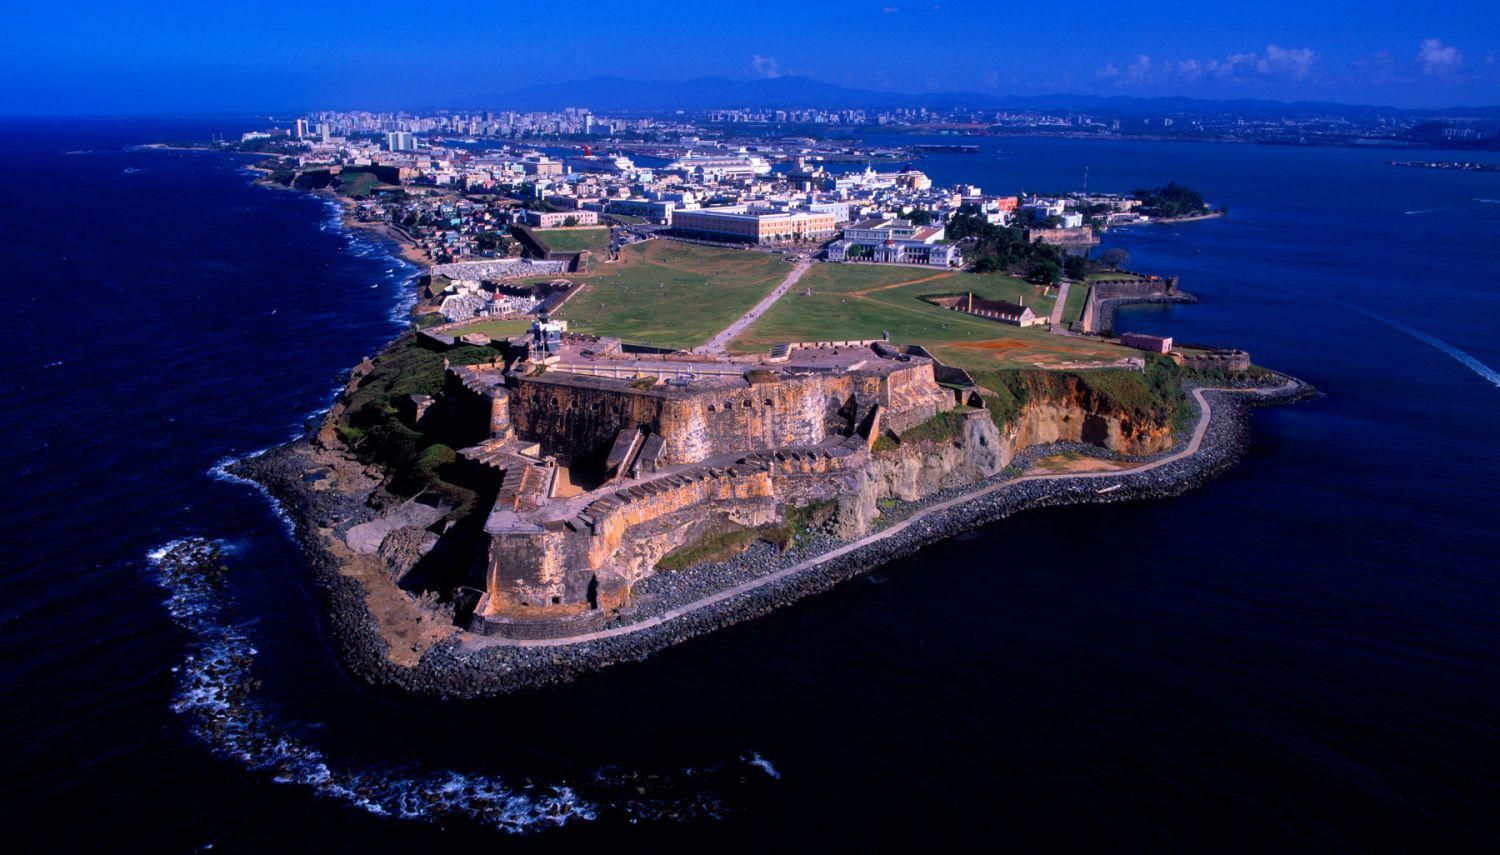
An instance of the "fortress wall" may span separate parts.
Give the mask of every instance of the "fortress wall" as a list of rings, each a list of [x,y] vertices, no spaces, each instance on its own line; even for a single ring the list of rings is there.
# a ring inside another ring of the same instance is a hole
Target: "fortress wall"
[[[586,567],[586,541],[575,533],[565,529],[530,532],[510,532],[491,536],[486,569],[486,588],[490,595],[489,609],[526,605],[536,607],[552,604],[552,597],[561,598],[567,588],[571,569]],[[576,600],[560,600],[560,602],[582,602],[586,596],[587,578],[584,578],[585,591]]]
[[[805,455],[800,458],[776,461],[773,465],[773,483],[778,506],[800,506],[837,497],[854,489],[851,479],[870,461],[869,453],[862,452],[842,457],[826,457],[819,455]]]
[[[666,441],[663,460],[669,464],[693,463],[717,456],[763,448],[817,444],[827,436],[822,376],[810,374],[784,378],[778,382],[754,383],[746,387],[707,390],[690,398],[669,400],[655,429]]]
[[[587,602],[590,582],[597,579],[597,595],[602,609],[621,604],[633,583],[651,572],[661,556],[690,540],[694,530],[686,524],[664,533],[651,525],[677,513],[702,518],[718,512],[745,525],[759,525],[774,519],[778,505],[799,505],[836,496],[843,481],[828,479],[857,469],[869,459],[865,453],[834,457],[819,449],[805,449],[726,468],[704,468],[613,493],[589,506],[585,513],[594,521],[592,530],[562,526],[547,531],[492,534],[486,577],[491,610],[552,605],[579,605]],[[649,549],[637,548],[646,536],[651,540]]]
[[[708,468],[617,492],[594,503],[585,511],[594,521],[593,530],[560,526],[537,532],[508,532],[491,534],[486,579],[490,610],[551,605],[578,605],[588,602],[590,583],[598,580],[595,589],[601,609],[620,605],[634,580],[650,572],[661,555],[682,544],[670,538],[657,543],[655,553],[643,566],[627,566],[613,560],[631,543],[634,534],[660,519],[680,511],[710,512],[721,511],[750,520],[774,504],[775,489],[770,468],[758,466],[738,466],[726,469]],[[691,533],[684,527],[678,541]]]
[[[575,607],[593,602],[608,609],[626,602],[631,584],[651,573],[662,556],[703,533],[702,524],[716,515],[749,527],[775,521],[780,506],[834,498],[849,486],[848,477],[869,461],[869,452],[861,446],[817,447],[857,425],[876,409],[900,423],[921,421],[953,401],[934,383],[932,362],[919,359],[888,374],[864,372],[789,374],[766,378],[752,371],[749,383],[702,388],[690,394],[620,388],[616,385],[521,377],[508,389],[509,422],[523,439],[541,441],[544,451],[567,463],[611,442],[622,428],[637,424],[663,437],[663,462],[682,466],[725,455],[749,455],[744,464],[688,469],[598,496],[575,518],[544,523],[542,530],[492,533],[487,571],[488,614],[536,610],[539,618],[550,605]],[[500,416],[492,407],[486,425]]]
[[[1098,332],[1107,327],[1110,318],[1105,317],[1105,302],[1115,300],[1147,300],[1157,297],[1168,297],[1178,295],[1178,278],[1174,276],[1163,279],[1129,279],[1096,281],[1090,285],[1080,319],[1082,330],[1087,333]]]
[[[611,507],[596,502],[588,511],[595,519],[594,533],[589,542],[588,560],[591,567],[600,567],[610,561],[630,539],[633,532],[663,517],[688,509],[697,509],[705,513],[714,510],[732,510],[740,503],[761,504],[775,495],[771,473],[763,467],[738,466],[726,469],[703,469],[616,493],[612,498],[620,503]],[[640,571],[649,572],[652,567],[645,567],[632,574],[632,582]]]
[[[919,359],[884,376],[873,372],[790,374],[742,385],[698,389],[686,394],[634,389],[606,383],[583,385],[531,376],[516,377],[509,390],[486,386],[467,370],[450,371],[448,389],[459,403],[459,424],[471,429],[475,439],[513,434],[542,443],[543,451],[569,465],[613,442],[620,430],[638,426],[661,436],[665,443],[661,462],[666,465],[690,464],[725,455],[761,449],[814,445],[858,425],[877,403],[897,430],[918,423],[939,411],[948,397],[937,387],[931,362]]]
[[[952,396],[944,393],[937,385],[932,361],[915,362],[911,368],[893,373],[886,385],[885,393],[880,402],[883,410],[883,422],[886,427],[899,433],[925,421],[943,410],[950,409],[953,404]]]
[[[578,387],[523,377],[510,392],[510,420],[516,432],[523,438],[540,441],[545,454],[554,455],[566,466],[612,442],[622,428],[633,425],[654,425],[660,422],[664,399],[632,389]]]

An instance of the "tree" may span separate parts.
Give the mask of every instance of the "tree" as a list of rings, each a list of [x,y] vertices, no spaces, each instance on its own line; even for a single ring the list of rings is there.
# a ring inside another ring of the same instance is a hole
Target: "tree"
[[[1156,217],[1180,217],[1201,214],[1208,210],[1200,194],[1190,188],[1172,181],[1165,187],[1156,189],[1137,189],[1132,195],[1141,202],[1139,212]]]
[[[1118,270],[1129,262],[1129,252],[1121,248],[1115,247],[1104,250],[1099,257],[1099,261],[1112,269]]]
[[[493,252],[505,249],[510,239],[495,230],[488,230],[475,235],[475,247],[481,250]]]
[[[1066,274],[1069,278],[1081,280],[1087,275],[1087,260],[1083,256],[1077,255],[1069,255],[1064,258],[1063,269]]]
[[[1037,257],[1030,262],[1027,269],[1027,278],[1036,283],[1046,285],[1054,285],[1060,282],[1062,277],[1062,270],[1060,266],[1054,259],[1046,257]]]
[[[564,227],[574,227],[578,225],[578,221],[576,216],[572,216],[570,215],[564,219],[563,224]]]

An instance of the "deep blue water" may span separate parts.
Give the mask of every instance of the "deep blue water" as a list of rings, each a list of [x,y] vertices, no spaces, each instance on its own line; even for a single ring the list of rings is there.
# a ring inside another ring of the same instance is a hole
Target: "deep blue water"
[[[327,402],[337,374],[395,333],[405,268],[374,243],[344,234],[320,199],[251,186],[234,157],[126,149],[130,144],[251,128],[231,121],[9,123],[0,128],[9,180],[0,216],[8,240],[13,308],[4,321],[10,443],[2,450],[8,571],[0,576],[0,741],[11,836],[41,844],[227,848],[386,848],[398,845],[772,845],[817,838],[858,849],[981,836],[1007,848],[1288,849],[1492,848],[1500,839],[1500,671],[1499,388],[1470,366],[1392,323],[1432,336],[1488,367],[1500,366],[1500,203],[1500,175],[1391,169],[1386,153],[1350,150],[1036,140],[986,141],[982,155],[932,155],[921,164],[937,181],[1031,190],[1076,187],[1088,165],[1091,189],[1122,190],[1179,179],[1232,208],[1228,220],[1112,233],[1137,268],[1180,274],[1201,305],[1125,311],[1119,326],[1250,348],[1257,360],[1314,381],[1327,397],[1255,416],[1251,454],[1227,476],[1176,501],[1031,513],[934,547],[817,599],[561,688],[479,703],[445,704],[381,696],[345,679],[325,644],[305,568],[283,522],[255,491],[211,476],[215,463],[286,439]],[[266,725],[319,750],[346,780],[389,787],[449,772],[514,787],[519,816],[557,785],[573,785],[599,816],[511,839],[475,821],[397,819],[217,756],[171,708],[184,664],[201,640],[170,617],[148,552],[190,534],[220,539],[231,549],[235,621],[255,646]],[[671,804],[718,818],[633,822],[631,775],[663,776]]]

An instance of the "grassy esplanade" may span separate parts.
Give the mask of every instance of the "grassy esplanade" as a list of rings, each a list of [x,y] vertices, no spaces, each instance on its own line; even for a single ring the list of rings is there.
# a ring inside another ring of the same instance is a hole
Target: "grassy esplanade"
[[[570,329],[667,347],[688,348],[701,345],[757,303],[792,270],[779,256],[758,252],[683,244],[664,240],[651,240],[624,247],[618,261],[597,274],[577,277],[589,287],[566,304],[558,316],[569,321]]]
[[[478,333],[486,335],[493,339],[504,338],[525,333],[531,329],[532,318],[515,318],[513,319],[489,319],[476,321],[448,331],[453,335],[464,335]]]
[[[1025,304],[1041,317],[1051,313],[1054,290],[1044,294],[1039,286],[1000,274],[979,274],[894,266],[817,264],[802,279],[799,284],[732,344],[732,350],[753,351],[781,342],[872,339],[889,330],[893,341],[925,345],[947,363],[978,368],[1023,367],[1074,361],[1107,362],[1127,354],[1121,349],[1049,333],[1043,326],[1023,329],[944,309],[922,300],[923,295],[971,292],[977,297]]]
[[[533,230],[533,234],[545,242],[553,252],[569,253],[587,250],[599,257],[606,257],[609,245],[609,230],[605,227],[575,227],[573,228],[555,228],[540,230]]]

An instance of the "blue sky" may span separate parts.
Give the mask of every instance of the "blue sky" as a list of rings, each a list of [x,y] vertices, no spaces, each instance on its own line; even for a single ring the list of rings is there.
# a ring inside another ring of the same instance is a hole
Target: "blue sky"
[[[1342,3],[1272,0],[1180,4],[1067,0],[1058,3],[878,2],[570,2],[317,2],[82,2],[25,5],[0,17],[0,113],[73,113],[259,111],[329,107],[504,106],[498,96],[527,84],[605,75],[644,79],[802,75],[845,86],[904,92],[963,90],[999,94],[1079,93],[1328,100],[1408,106],[1500,104],[1500,4],[1472,2]]]

